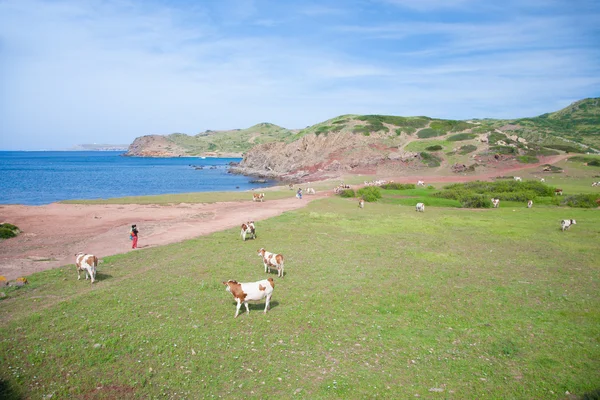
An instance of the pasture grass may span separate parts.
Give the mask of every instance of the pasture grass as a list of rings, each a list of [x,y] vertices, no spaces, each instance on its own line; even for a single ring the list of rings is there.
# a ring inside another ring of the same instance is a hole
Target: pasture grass
[[[480,210],[428,207],[423,214],[395,203],[386,201],[401,194],[383,190],[384,198],[359,210],[354,200],[335,197],[312,202],[306,207],[257,224],[258,239],[241,242],[237,228],[179,243],[103,258],[95,285],[78,279],[73,265],[30,275],[28,285],[11,291],[0,305],[0,390],[14,398],[236,398],[430,398],[561,398],[566,391],[579,395],[599,388],[600,256],[597,245],[600,222],[599,210],[564,208],[503,203],[499,209]],[[263,315],[264,301],[251,306],[251,313],[234,320],[235,305],[222,280],[255,281],[270,276],[276,281],[271,311]],[[257,251],[259,247],[286,255],[284,279],[265,274]],[[578,223],[565,233],[559,230],[560,219],[573,218]],[[402,195],[427,196],[427,189],[400,191]]]

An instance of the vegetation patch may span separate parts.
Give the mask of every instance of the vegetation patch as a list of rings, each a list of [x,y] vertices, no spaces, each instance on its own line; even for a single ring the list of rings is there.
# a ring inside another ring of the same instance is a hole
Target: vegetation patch
[[[424,128],[426,129],[422,129],[417,133],[417,137],[422,138],[426,138],[442,136],[446,134],[446,132],[430,128]]]
[[[340,126],[336,126],[324,125],[317,128],[314,133],[318,136],[323,133],[326,137],[326,135],[331,132],[339,132],[344,127]]]
[[[544,147],[563,151],[567,153],[584,153],[585,151],[584,149],[578,146],[571,145],[565,144],[546,144],[548,145],[544,145]]]
[[[579,162],[584,163],[588,166],[594,166],[599,167],[600,165],[600,157],[588,156],[573,156],[575,157],[571,157],[566,161],[573,162]]]
[[[19,228],[16,226],[12,224],[8,223],[2,223],[4,224],[0,224],[0,239],[7,239],[15,237],[21,232]]]
[[[512,142],[505,134],[497,132],[495,132],[489,135],[488,136],[488,141],[490,145],[498,143],[499,141],[503,141],[504,143],[508,144]]]
[[[520,156],[517,156],[516,158],[519,162],[524,163],[538,163],[539,161],[539,159],[533,156],[529,155],[524,155]]]
[[[450,120],[435,120],[431,122],[430,127],[432,129],[445,132],[455,132],[462,131],[466,129],[472,128],[473,126],[472,124],[464,121]]]
[[[598,202],[600,199],[600,194],[578,194],[576,195],[572,195],[566,196],[560,200],[560,205],[578,208],[596,208],[600,205]]]
[[[432,145],[434,146],[430,146],[426,147],[426,150],[429,151],[439,151],[443,149],[444,148],[440,145]]]
[[[413,189],[417,188],[415,184],[409,184],[393,183],[389,183],[379,186],[383,189],[388,190],[406,190]]]
[[[495,153],[509,155],[513,155],[518,153],[517,149],[515,147],[507,146],[490,146],[490,151]]]
[[[563,172],[563,169],[554,165],[549,164],[545,164],[543,165],[542,166],[544,171],[549,172],[558,173]]]
[[[428,166],[429,167],[436,167],[440,166],[441,161],[439,158],[432,154],[427,152],[421,152],[420,154],[422,162]]]
[[[469,140],[473,139],[477,137],[477,135],[472,133],[461,133],[459,134],[453,135],[447,138],[446,140],[451,141],[462,141]]]
[[[344,198],[352,198],[356,197],[356,194],[354,190],[352,189],[344,189],[339,192],[339,195]]]
[[[458,151],[460,155],[465,155],[472,152],[477,150],[477,146],[473,145],[463,145],[465,146],[461,146]]]
[[[364,187],[358,190],[358,195],[362,198],[367,202],[375,202],[382,197],[381,191],[378,187],[374,186],[370,186],[368,187]]]

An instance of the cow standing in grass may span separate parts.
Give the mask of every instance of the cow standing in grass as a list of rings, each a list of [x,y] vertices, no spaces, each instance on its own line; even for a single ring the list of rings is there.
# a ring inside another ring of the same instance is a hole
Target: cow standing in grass
[[[231,292],[237,303],[235,316],[234,319],[238,317],[242,303],[245,305],[248,315],[249,313],[248,301],[258,301],[266,298],[264,313],[266,313],[270,308],[270,302],[274,288],[274,282],[272,277],[261,281],[246,283],[239,283],[233,279],[222,283],[226,286],[226,291]]]
[[[255,226],[254,221],[249,221],[245,223],[242,223],[241,228],[241,236],[244,242],[246,239],[246,235],[250,235],[253,239],[257,239],[256,238]]]
[[[364,199],[360,199],[358,203],[358,207],[362,209],[364,208]]]
[[[265,269],[265,273],[268,273],[273,268],[277,269],[278,273],[278,277],[284,277],[284,259],[283,255],[279,254],[275,254],[267,251],[263,248],[258,250],[258,256],[262,257]]]
[[[424,212],[425,207],[424,203],[421,202],[416,204],[416,211],[419,212]]]
[[[85,270],[85,279],[87,280],[89,275],[92,284],[94,283],[96,275],[96,269],[98,265],[98,258],[93,255],[81,252],[76,254],[76,267],[78,275],[78,280],[80,280],[80,272]]]
[[[533,202],[532,200],[529,200],[527,204],[527,208],[532,208]]]
[[[496,198],[492,198],[491,201],[493,205],[493,208],[497,208],[499,207],[500,199]]]

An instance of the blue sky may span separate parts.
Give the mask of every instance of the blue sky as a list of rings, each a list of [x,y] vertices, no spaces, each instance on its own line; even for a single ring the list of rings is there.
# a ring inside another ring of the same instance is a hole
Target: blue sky
[[[129,144],[138,136],[178,132],[192,134],[210,130],[245,128],[264,121],[290,128],[302,128],[342,114],[423,115],[449,119],[526,117],[554,111],[585,97],[600,97],[600,1],[594,0],[296,0],[150,0],[146,1],[110,0],[0,0],[0,150],[62,149],[85,143]]]

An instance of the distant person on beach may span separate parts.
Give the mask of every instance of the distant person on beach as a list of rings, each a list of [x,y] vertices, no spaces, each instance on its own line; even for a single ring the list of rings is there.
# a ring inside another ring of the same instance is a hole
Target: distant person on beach
[[[136,249],[137,248],[138,238],[138,233],[139,233],[136,225],[135,224],[131,226],[130,236],[132,241],[132,249]]]

